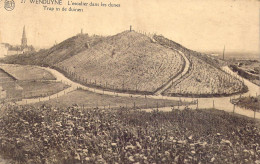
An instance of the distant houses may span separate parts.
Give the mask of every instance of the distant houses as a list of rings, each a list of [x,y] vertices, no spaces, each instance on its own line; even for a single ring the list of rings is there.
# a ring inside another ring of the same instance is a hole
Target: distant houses
[[[0,43],[0,57],[4,57],[8,55],[8,45],[4,43]]]
[[[1,37],[0,40],[0,58],[3,57],[11,55],[20,54],[31,52],[35,51],[34,47],[31,45],[27,45],[27,39],[26,34],[25,27],[24,25],[23,30],[21,41],[21,45],[12,45],[8,43],[2,43],[1,41]]]
[[[219,57],[221,55],[214,53],[210,54],[210,55],[215,57]]]

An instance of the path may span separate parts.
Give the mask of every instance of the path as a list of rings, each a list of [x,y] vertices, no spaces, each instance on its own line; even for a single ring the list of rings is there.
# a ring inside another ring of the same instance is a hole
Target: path
[[[77,88],[70,87],[66,89],[52,95],[44,97],[33,98],[25,99],[20,100],[22,101],[17,101],[16,104],[21,105],[31,104],[40,102],[45,101],[46,101],[57,98],[64,95],[77,89]]]
[[[181,51],[174,49],[170,47],[167,47],[175,51],[179,52],[179,53],[184,59],[184,68],[182,72],[177,76],[171,80],[169,81],[165,84],[164,83],[164,87],[163,87],[154,94],[156,95],[161,95],[161,93],[162,93],[170,87],[171,87],[172,84],[179,79],[189,71],[190,63],[190,62],[186,56],[187,55],[184,55]]]
[[[145,97],[145,95],[140,95],[124,93],[118,93],[109,91],[105,91],[101,89],[98,89],[87,87],[72,81],[59,72],[53,69],[47,68],[43,68],[50,72],[59,80],[61,80],[72,86],[74,89],[79,88],[93,92],[103,94],[114,96],[115,95],[123,97],[137,97],[135,98]],[[230,97],[226,97],[208,98],[198,98],[199,103],[198,107],[202,109],[205,108],[212,108],[213,106],[213,100],[214,102],[214,107],[228,112],[233,112],[233,104],[230,103]],[[243,79],[246,86],[247,84],[249,91],[246,93],[241,96],[244,96],[259,94],[259,87],[249,81],[245,79]],[[177,97],[172,97],[157,95],[147,95],[146,98],[161,99],[174,100],[191,101],[195,99],[188,97],[181,97],[183,98]],[[252,111],[243,109],[237,106],[236,105],[235,110],[236,113],[250,117],[254,118],[254,112]],[[227,66],[222,69],[234,76],[237,74],[233,73]],[[256,118],[260,119],[260,113],[256,111]],[[235,95],[231,97],[235,98]]]
[[[199,103],[198,106],[200,109],[207,108],[212,108],[213,106],[213,102],[215,108],[229,112],[233,112],[234,108],[234,106],[231,102],[230,104],[230,98],[238,98],[240,95],[238,95],[236,96],[223,97],[211,98],[198,98]],[[226,66],[222,68],[222,69],[233,76],[238,77],[238,78],[243,80],[245,84],[248,88],[248,92],[241,95],[242,96],[247,96],[251,95],[252,96],[257,94],[258,96],[260,91],[258,86],[252,83],[248,80],[243,78],[235,73],[227,66]],[[254,113],[254,112],[250,110],[246,110],[237,106],[235,106],[235,113],[236,113],[253,118],[254,117]],[[255,113],[256,114],[255,117],[258,119],[260,119],[260,113],[258,112]],[[188,101],[190,101],[193,99],[189,98],[182,98]],[[162,111],[168,111],[172,109],[166,108]]]
[[[141,98],[145,98],[145,95],[141,95],[125,93],[119,93],[111,91],[105,91],[101,89],[91,88],[72,81],[66,77],[61,73],[53,69],[44,67],[38,67],[48,71],[54,75],[57,79],[58,81],[62,81],[64,83],[71,86],[70,88],[65,89],[57,94],[61,96],[67,93],[75,90],[79,88],[90,91],[96,93],[114,96],[129,97]],[[223,110],[229,112],[233,112],[233,104],[230,103],[230,98],[233,97],[231,98],[239,97],[239,95],[237,96],[224,97],[210,98],[197,98],[199,103],[198,102],[198,107],[202,109],[207,108],[212,108],[213,106],[213,101],[214,103],[214,107],[217,109]],[[244,94],[241,96],[255,95],[255,94],[259,95],[259,87],[256,85],[245,79],[241,77],[240,77],[248,87],[248,92]],[[190,102],[190,101],[194,100],[194,98],[186,97],[172,97],[157,95],[146,95],[146,98],[160,99],[175,100],[179,100],[186,101]],[[254,116],[254,112],[250,110],[246,110],[236,106],[235,109],[235,113],[236,113],[247,116],[253,118]],[[32,99],[23,99],[22,101],[18,102],[16,103],[21,105],[27,103],[27,104],[39,102],[39,98],[36,98]],[[229,73],[234,76],[238,76],[233,71],[226,66],[227,67],[223,67],[223,70]],[[57,97],[56,93],[55,95],[40,98],[41,101],[48,101],[50,97],[52,99]],[[260,113],[256,112],[255,118],[260,119]],[[171,110],[171,108],[163,108],[160,110],[164,111]]]

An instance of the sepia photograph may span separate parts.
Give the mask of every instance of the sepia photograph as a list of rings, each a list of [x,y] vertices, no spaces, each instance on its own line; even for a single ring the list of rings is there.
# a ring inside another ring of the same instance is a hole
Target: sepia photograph
[[[260,0],[180,0],[27,0],[0,0],[0,164],[210,164],[260,164],[260,38]]]

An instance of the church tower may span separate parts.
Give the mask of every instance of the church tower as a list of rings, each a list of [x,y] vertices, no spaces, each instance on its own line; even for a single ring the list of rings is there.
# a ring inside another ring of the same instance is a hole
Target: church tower
[[[23,49],[27,47],[27,41],[25,29],[25,25],[23,28],[23,32],[21,42],[21,48]]]

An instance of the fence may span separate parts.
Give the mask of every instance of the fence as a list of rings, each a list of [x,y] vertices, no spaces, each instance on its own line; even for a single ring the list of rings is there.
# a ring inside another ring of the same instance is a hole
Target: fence
[[[106,109],[117,108],[122,108],[141,109],[154,108],[175,107],[176,109],[180,109],[185,106],[190,106],[196,104],[196,100],[192,101],[193,102],[188,102],[180,98],[179,99],[178,101],[174,100],[168,100],[160,99],[152,99],[154,98],[147,96],[149,95],[139,95],[125,94],[114,92],[108,92],[100,90],[94,89],[92,87],[92,92],[94,92],[101,96],[100,97],[97,101],[89,103],[83,104],[81,103],[82,108],[86,109],[91,108],[102,108]],[[49,96],[47,92],[46,95],[37,97],[29,98],[14,98],[6,99],[5,102],[11,102],[19,105],[23,105],[36,103],[48,101],[57,99],[73,91],[78,90],[90,90],[85,88],[79,87],[70,87],[63,90],[59,92],[50,95]],[[117,101],[119,98],[122,102]],[[108,102],[112,100],[112,103]]]
[[[94,104],[77,104],[78,107],[82,109],[90,109],[97,108],[106,110],[107,109],[119,109],[117,108],[124,109],[142,110],[146,109],[157,110],[167,111],[168,110],[177,109],[181,110],[187,108],[192,109],[196,109],[195,106],[196,108],[197,101],[190,102],[176,101],[171,101],[173,102],[167,101],[160,101],[162,100],[156,101],[150,100],[142,102],[133,100],[132,101],[128,101],[123,103],[105,103],[101,101],[98,101]]]
[[[124,108],[137,110],[144,109],[156,110],[169,111],[175,109],[179,109],[181,110],[186,108],[193,109],[208,108],[219,109],[219,102],[215,102],[214,98],[208,99],[206,107],[201,104],[200,98],[194,99],[196,98],[187,98],[185,99],[180,97],[176,98],[176,97],[171,100],[166,99],[170,97],[163,97],[148,95],[138,95],[122,93],[114,92],[107,91],[93,88],[89,88],[84,86],[80,86],[74,87],[70,86],[70,87],[57,93],[52,94],[47,96],[28,99],[21,99],[20,101],[9,99],[9,101],[12,101],[19,105],[23,105],[35,103],[43,102],[56,99],[76,90],[87,90],[101,95],[101,99],[92,102],[82,103],[78,104],[80,108],[85,109],[101,108],[105,109]],[[234,104],[232,113],[236,113],[241,114],[240,111],[236,111],[241,108]],[[230,98],[230,103],[234,102],[236,98]],[[256,118],[256,112],[255,110],[253,118]],[[103,98],[102,95],[106,95]],[[122,98],[124,100],[121,102]],[[110,98],[113,97],[113,100]]]
[[[240,100],[244,98],[250,98],[248,99],[253,98],[249,93],[249,96],[243,96],[240,94],[241,95],[237,98],[233,97],[235,98],[230,97],[230,103],[233,104],[233,112],[234,114],[237,107],[238,109],[238,107],[245,110],[252,111],[254,112],[254,118],[256,118],[256,113],[259,113],[259,112],[257,112],[257,108],[256,106],[253,110],[251,107],[247,107],[247,104],[246,106],[238,105]],[[255,98],[259,97],[258,96],[257,92],[256,94],[255,92]],[[258,109],[260,112],[260,107],[258,105]],[[252,102],[247,102],[250,103]]]

